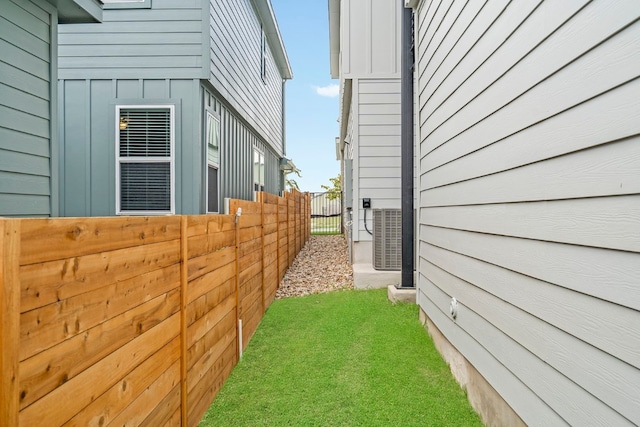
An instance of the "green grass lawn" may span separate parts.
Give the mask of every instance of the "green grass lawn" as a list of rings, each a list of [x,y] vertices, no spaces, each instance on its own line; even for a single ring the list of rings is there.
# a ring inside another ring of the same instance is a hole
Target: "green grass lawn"
[[[200,426],[481,426],[480,420],[468,403],[465,393],[455,381],[418,320],[417,305],[392,305],[387,301],[386,289],[364,291],[358,290],[342,291],[299,298],[276,300],[269,309],[241,360],[201,422]]]

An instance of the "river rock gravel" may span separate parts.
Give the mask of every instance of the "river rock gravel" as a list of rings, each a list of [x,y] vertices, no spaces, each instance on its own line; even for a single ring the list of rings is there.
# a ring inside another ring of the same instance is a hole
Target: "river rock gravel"
[[[353,288],[353,270],[348,260],[346,240],[343,235],[312,235],[309,240],[297,256],[291,266],[286,273],[276,294],[276,299],[322,293]]]

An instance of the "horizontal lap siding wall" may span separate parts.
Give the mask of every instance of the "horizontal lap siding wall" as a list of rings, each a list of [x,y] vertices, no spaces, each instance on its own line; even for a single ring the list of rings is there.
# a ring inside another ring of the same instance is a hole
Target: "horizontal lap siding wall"
[[[357,106],[356,114],[357,138],[357,160],[354,164],[354,197],[357,193],[358,200],[354,200],[354,207],[357,213],[356,223],[358,224],[354,240],[366,241],[372,239],[365,229],[364,214],[360,200],[364,198],[371,198],[373,208],[400,208],[400,158],[401,154],[400,139],[400,78],[395,79],[359,79],[354,82],[357,92],[355,99]],[[372,231],[372,215],[370,212],[367,219],[367,227]]]
[[[468,359],[527,424],[627,425],[640,424],[640,332],[635,326],[640,322],[640,153],[640,87],[638,80],[640,65],[640,6],[636,1],[506,2],[450,2],[422,1],[417,17],[420,146],[419,163],[419,304],[448,340]],[[449,316],[449,300],[455,296],[460,304],[456,321]]]
[[[207,78],[204,56],[206,51],[203,33],[205,26],[203,7],[200,0],[187,1],[181,0],[153,0],[151,9],[115,9],[103,10],[103,23],[91,24],[69,24],[60,27],[59,42],[59,79],[108,79],[117,78],[130,79],[147,78],[155,79],[180,78]]]
[[[273,250],[278,235],[273,214],[283,198],[264,194],[264,216],[261,203],[235,201],[244,211],[238,226],[233,215],[0,220],[0,368],[2,372],[0,418],[3,425],[38,425],[45,419],[49,425],[161,425],[165,423],[197,425],[238,359],[237,332],[238,317],[244,320],[244,341],[245,347],[275,295],[279,280],[276,274],[277,259],[266,252]]]
[[[352,186],[353,241],[371,241],[372,237],[365,229],[372,230],[372,215],[368,211],[366,228],[364,222],[364,213],[361,200],[370,197],[373,208],[400,208],[400,35],[401,17],[403,8],[401,2],[382,0],[342,0],[340,11],[340,45],[341,51],[340,72],[341,84],[350,79],[352,83],[352,96],[341,104],[343,124],[349,139],[346,158],[353,159]]]
[[[16,215],[35,216],[47,216],[55,212],[57,204],[52,205],[52,192],[51,155],[57,139],[55,123],[52,123],[51,104],[56,102],[51,82],[55,77],[55,59],[51,57],[57,25],[56,9],[43,0],[10,1],[0,1],[0,216]]]
[[[214,87],[221,95],[262,137],[278,155],[284,155],[282,120],[282,101],[283,97],[282,78],[271,53],[271,49],[267,46],[266,77],[264,83],[261,76],[261,24],[250,0],[210,0],[210,28],[206,31],[210,36],[210,73],[208,77]]]

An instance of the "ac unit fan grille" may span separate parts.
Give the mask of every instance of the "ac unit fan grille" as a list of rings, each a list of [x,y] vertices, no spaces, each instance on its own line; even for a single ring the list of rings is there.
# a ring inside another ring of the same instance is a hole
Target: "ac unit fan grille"
[[[400,209],[373,209],[373,260],[374,268],[378,270],[401,270],[402,254],[402,218]]]

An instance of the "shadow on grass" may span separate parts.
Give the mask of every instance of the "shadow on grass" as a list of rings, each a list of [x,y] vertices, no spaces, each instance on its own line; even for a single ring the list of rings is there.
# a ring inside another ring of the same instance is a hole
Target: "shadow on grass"
[[[351,290],[275,301],[268,311],[241,360],[201,422],[200,426],[480,426],[481,422],[468,403],[465,393],[453,378],[418,319],[418,307],[414,305],[391,305],[386,298],[386,289],[378,290]]]

